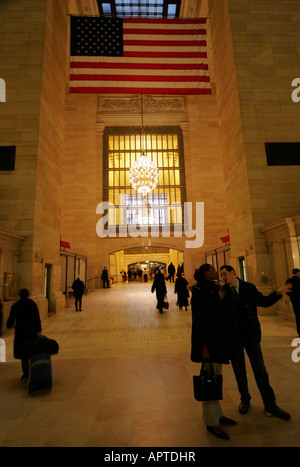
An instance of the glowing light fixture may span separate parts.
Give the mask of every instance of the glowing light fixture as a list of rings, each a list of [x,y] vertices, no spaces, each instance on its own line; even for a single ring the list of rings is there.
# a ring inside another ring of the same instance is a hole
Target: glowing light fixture
[[[143,120],[143,97],[141,94],[141,105],[142,127],[142,145],[143,145],[141,157],[136,161],[135,161],[130,169],[130,182],[133,188],[139,193],[143,195],[145,202],[147,194],[151,193],[156,187],[158,183],[159,174],[158,173],[158,169],[154,162],[149,159],[146,154],[144,145],[145,143],[144,127]]]

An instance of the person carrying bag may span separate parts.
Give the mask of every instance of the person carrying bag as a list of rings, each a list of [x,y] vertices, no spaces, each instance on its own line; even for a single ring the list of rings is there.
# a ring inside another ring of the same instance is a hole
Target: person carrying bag
[[[201,369],[199,376],[193,376],[194,392],[194,396],[197,401],[222,400],[223,398],[223,378],[221,374],[215,374],[214,368],[212,363],[203,363]]]
[[[236,425],[235,421],[224,416],[220,404],[220,400],[222,400],[222,364],[229,364],[228,355],[224,343],[222,316],[221,298],[219,294],[220,287],[215,283],[218,278],[218,273],[212,265],[207,264],[203,264],[196,272],[194,277],[197,283],[193,288],[191,301],[192,311],[192,340],[191,359],[193,362],[202,363],[202,368],[199,376],[194,376],[194,396],[196,400],[202,401],[203,411],[203,419],[208,431],[218,438],[229,439],[228,434],[221,429],[220,425]]]
[[[158,269],[155,275],[155,277],[151,288],[151,292],[154,293],[154,291],[156,291],[157,303],[157,310],[158,308],[160,314],[164,313],[163,312],[163,308],[166,308],[167,305],[165,306],[167,299],[165,298],[167,293],[167,289],[165,283],[164,277],[160,270],[161,269]]]

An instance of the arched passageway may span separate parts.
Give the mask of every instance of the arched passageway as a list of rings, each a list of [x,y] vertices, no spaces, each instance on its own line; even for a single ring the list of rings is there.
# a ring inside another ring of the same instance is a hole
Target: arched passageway
[[[113,279],[114,283],[120,283],[124,282],[124,274],[125,272],[128,279],[128,271],[132,271],[132,279],[134,276],[134,272],[142,271],[142,281],[144,281],[144,274],[147,274],[147,282],[153,278],[154,271],[159,265],[166,277],[168,269],[168,267],[172,262],[175,267],[177,271],[178,266],[184,264],[184,256],[183,251],[165,247],[144,247],[134,247],[114,252],[110,254],[110,275]],[[141,282],[141,280],[139,281],[137,275],[137,282]]]

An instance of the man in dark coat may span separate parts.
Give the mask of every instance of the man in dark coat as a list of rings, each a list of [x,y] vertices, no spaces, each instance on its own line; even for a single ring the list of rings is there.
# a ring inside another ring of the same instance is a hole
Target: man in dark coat
[[[286,284],[291,284],[292,286],[292,291],[287,293],[292,303],[294,312],[295,314],[297,330],[298,335],[300,338],[300,271],[298,268],[294,268],[292,272],[293,272],[293,276],[286,281]]]
[[[169,266],[168,267],[168,273],[170,281],[170,282],[174,282],[175,268],[175,267],[172,262],[171,262]]]
[[[22,359],[22,347],[24,344],[41,336],[41,330],[42,332],[40,317],[38,308],[35,302],[29,298],[29,291],[26,289],[21,289],[19,293],[20,300],[15,303],[11,308],[10,314],[7,321],[7,328],[12,328],[15,324],[14,353],[14,358],[22,360],[23,375],[22,380],[26,383],[28,376],[28,359]]]
[[[159,268],[156,274],[151,288],[151,292],[154,293],[154,291],[156,291],[157,303],[157,308],[161,314],[163,313],[163,309],[165,297],[167,293],[167,290],[163,274],[162,274],[160,269]]]
[[[76,311],[81,311],[82,305],[82,298],[84,291],[85,286],[83,282],[79,279],[81,278],[79,277],[73,282],[72,286],[73,292],[75,299],[75,305]],[[79,305],[79,310],[78,309],[78,303]]]
[[[288,290],[287,285],[279,289],[266,296],[259,292],[254,284],[240,280],[236,276],[234,269],[229,265],[225,265],[220,268],[221,276],[225,284],[223,289],[224,295],[222,302],[226,327],[226,334],[230,347],[231,361],[241,396],[241,402],[239,408],[240,413],[245,414],[249,411],[251,397],[249,393],[246,371],[244,349],[246,350],[251,364],[258,388],[264,403],[266,415],[270,416],[274,415],[287,421],[291,415],[279,408],[276,404],[274,391],[270,385],[267,371],[265,367],[261,348],[260,344],[261,340],[261,328],[258,317],[257,307],[270,307],[282,298],[282,294]]]
[[[203,264],[196,272],[194,277],[197,283],[192,290],[191,307],[192,305],[192,339],[191,360],[194,362],[209,362],[217,376],[222,373],[222,364],[229,364],[228,355],[224,343],[224,338],[222,318],[222,306],[219,293],[220,287],[215,283],[218,278],[218,274],[213,265],[207,264]],[[219,401],[203,401],[203,418],[209,432],[220,438],[229,439],[229,436],[220,428],[220,424],[234,425],[236,422],[224,416],[223,416]]]
[[[107,288],[110,288],[109,283],[108,271],[106,266],[105,266],[102,272],[101,278],[103,282],[103,288],[106,288],[106,284],[107,284]]]
[[[180,272],[177,273],[177,278],[175,282],[174,294],[175,293],[177,293],[177,304],[180,309],[184,306],[187,311],[188,303],[189,292],[187,288],[188,284],[188,281],[184,278]]]

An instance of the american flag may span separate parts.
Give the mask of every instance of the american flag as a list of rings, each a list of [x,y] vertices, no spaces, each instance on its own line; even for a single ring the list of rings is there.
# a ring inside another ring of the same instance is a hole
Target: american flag
[[[69,93],[112,93],[185,95],[190,94],[211,94],[210,80],[208,71],[206,41],[206,19],[171,19],[86,17],[71,16],[71,39],[70,78]]]

